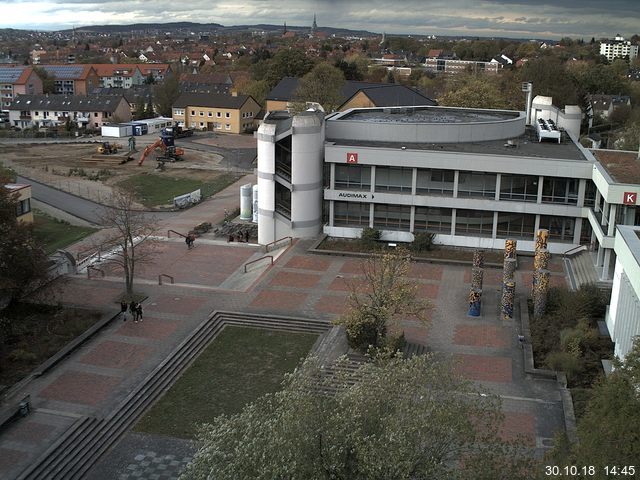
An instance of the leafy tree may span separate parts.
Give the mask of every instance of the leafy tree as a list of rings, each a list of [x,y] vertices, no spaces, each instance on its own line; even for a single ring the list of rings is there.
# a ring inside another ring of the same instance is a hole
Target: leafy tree
[[[271,90],[282,78],[287,76],[294,77],[301,77],[308,73],[313,67],[313,61],[306,56],[305,52],[302,49],[293,48],[289,49],[279,49],[274,56],[268,60],[259,62],[253,65],[252,70],[253,78],[257,80],[266,80]]]
[[[200,429],[198,451],[182,476],[182,480],[209,479],[259,480],[284,479],[416,480],[436,479],[443,480],[468,478],[493,480],[533,478],[536,462],[515,444],[501,441],[498,431],[501,420],[499,398],[478,391],[469,383],[453,374],[451,366],[429,355],[364,364],[354,373],[327,380],[317,360],[311,359],[285,379],[282,391],[264,396],[235,415],[222,415]]]
[[[43,85],[43,93],[48,94],[55,94],[55,76],[47,72],[44,68],[40,67],[34,67],[35,73],[39,76],[42,81]]]
[[[294,95],[297,102],[315,102],[320,103],[327,112],[334,111],[344,100],[342,93],[342,89],[345,82],[344,76],[341,70],[327,63],[324,62],[317,65],[301,79]]]
[[[520,71],[522,81],[528,81],[533,83],[534,95],[540,95],[553,97],[554,104],[560,106],[581,104],[583,93],[577,80],[565,67],[560,59],[552,56],[544,56],[544,57],[528,60]]]
[[[144,82],[145,85],[152,85],[156,84],[156,80],[152,73],[149,73],[145,79]]]
[[[266,97],[270,90],[269,86],[266,80],[254,80],[247,83],[242,89],[242,93],[252,96],[260,105],[264,105]]]
[[[632,348],[623,361],[614,360],[615,370],[596,385],[586,408],[586,412],[577,425],[577,441],[573,446],[560,442],[553,452],[553,458],[558,464],[577,465],[594,465],[599,474],[590,478],[611,478],[604,475],[604,467],[632,465],[636,465],[636,475],[638,474],[637,460],[640,456],[640,439],[638,426],[640,425],[640,337],[636,337]]]
[[[168,117],[172,117],[172,108],[173,104],[180,94],[179,87],[179,74],[177,73],[173,75],[165,78],[163,82],[154,86],[153,91],[153,100],[158,109],[158,113],[163,116]]]
[[[110,252],[107,261],[122,269],[124,278],[126,295],[131,298],[133,294],[133,284],[135,276],[136,267],[142,264],[151,263],[156,252],[156,243],[153,239],[157,226],[154,218],[150,218],[142,211],[136,209],[135,194],[132,190],[120,190],[115,192],[101,214],[101,222],[106,228],[105,233],[101,238],[97,247],[103,252]]]
[[[143,118],[154,118],[155,114],[153,105],[152,101],[148,101],[150,102],[147,102],[146,107],[144,113],[145,117]],[[167,115],[170,116],[172,115]]]
[[[438,99],[439,105],[448,106],[475,108],[501,109],[511,108],[509,101],[496,84],[481,76],[476,76],[470,75],[457,88],[448,92]]]
[[[390,325],[394,331],[401,330],[397,322],[402,318],[410,318],[426,323],[429,303],[417,297],[417,284],[406,278],[412,262],[407,250],[399,249],[368,258],[363,265],[363,288],[353,284],[348,298],[349,310],[335,322],[344,326],[350,346],[364,353],[387,355],[395,353],[395,349],[388,351],[390,346],[395,345],[395,340],[386,336]]]
[[[358,69],[358,65],[354,62],[350,62],[343,60],[337,60],[334,66],[340,69],[343,73],[346,80],[355,80],[359,81],[363,80],[364,76]]]
[[[0,174],[0,307],[22,300],[48,279],[48,260],[42,248],[37,243],[34,238],[31,225],[19,222],[16,217],[18,205],[18,195],[3,187],[10,182],[10,178]]]

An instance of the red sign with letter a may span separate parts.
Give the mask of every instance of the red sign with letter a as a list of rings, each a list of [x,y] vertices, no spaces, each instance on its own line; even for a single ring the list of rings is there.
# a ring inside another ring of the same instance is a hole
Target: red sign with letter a
[[[623,204],[628,205],[636,205],[637,199],[637,195],[639,194],[632,192],[624,192]]]
[[[350,152],[348,152],[347,155],[347,163],[350,164],[357,164],[358,162],[358,153]]]

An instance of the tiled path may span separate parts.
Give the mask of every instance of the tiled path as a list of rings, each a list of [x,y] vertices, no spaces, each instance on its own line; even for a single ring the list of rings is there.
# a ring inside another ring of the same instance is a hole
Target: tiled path
[[[193,251],[187,251],[183,242],[162,243],[163,253],[154,265],[144,268],[140,277],[149,281],[137,284],[135,289],[146,294],[144,321],[137,324],[115,320],[102,332],[50,372],[26,385],[17,395],[30,393],[36,412],[0,433],[0,479],[12,479],[36,458],[81,415],[104,417],[198,325],[214,310],[261,312],[330,320],[345,310],[350,283],[362,286],[360,261],[346,257],[313,255],[306,252],[311,242],[299,241],[291,248],[246,291],[231,291],[214,288],[231,275],[238,275],[244,263],[257,250],[246,245],[217,245],[201,243]],[[404,321],[402,325],[408,340],[425,344],[434,351],[452,355],[461,374],[502,396],[505,419],[502,432],[506,439],[521,433],[531,446],[543,446],[563,424],[560,396],[554,383],[525,378],[522,355],[517,340],[518,326],[498,318],[499,270],[486,271],[482,316],[473,319],[466,315],[470,267],[445,266],[422,263],[413,266],[409,275],[419,283],[419,294],[435,303],[430,331],[414,321]],[[89,479],[174,478],[193,452],[190,442],[130,433],[89,473]],[[110,280],[90,279],[78,276],[65,280],[61,299],[64,303],[95,307],[110,315],[117,313],[120,284]],[[195,224],[202,219],[202,208],[182,213],[173,223],[177,228]],[[159,285],[151,281],[159,272],[174,275],[183,286]],[[522,269],[517,272],[518,288],[522,293],[529,288],[530,273]],[[214,217],[221,215],[214,202],[206,206]],[[557,268],[552,276],[554,283],[565,281]],[[207,290],[196,287],[207,284]]]

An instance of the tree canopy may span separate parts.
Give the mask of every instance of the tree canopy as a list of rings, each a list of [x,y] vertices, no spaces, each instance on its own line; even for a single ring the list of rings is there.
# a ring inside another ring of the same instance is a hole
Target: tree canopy
[[[301,79],[294,95],[297,102],[316,102],[322,105],[326,112],[330,112],[336,109],[339,105],[343,103],[342,88],[345,82],[345,78],[342,70],[327,63],[323,62],[317,65]]]
[[[345,373],[339,379],[322,375],[322,367],[312,358],[285,379],[283,391],[265,396],[233,415],[222,415],[202,427],[199,437],[199,449],[181,479],[199,479],[270,480],[275,478],[372,480],[403,479],[533,479],[534,460],[516,444],[500,441],[499,428],[501,421],[500,405],[497,398],[475,390],[470,383],[457,377],[449,364],[428,354],[407,359],[397,358],[361,366],[353,375]]]

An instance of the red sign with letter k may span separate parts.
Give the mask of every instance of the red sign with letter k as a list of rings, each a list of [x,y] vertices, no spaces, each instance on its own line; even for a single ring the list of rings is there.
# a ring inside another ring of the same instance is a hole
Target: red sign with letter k
[[[623,204],[628,205],[635,205],[637,201],[637,193],[631,192],[624,192]]]

